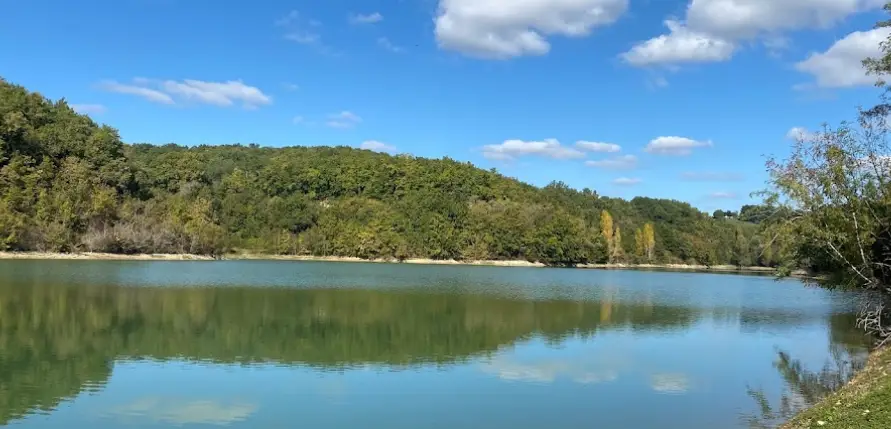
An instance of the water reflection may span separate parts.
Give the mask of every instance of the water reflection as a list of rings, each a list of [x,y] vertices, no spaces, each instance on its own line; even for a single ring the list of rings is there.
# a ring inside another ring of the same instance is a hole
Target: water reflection
[[[571,383],[578,386],[611,386],[620,383],[633,369],[626,356],[609,352],[616,338],[642,334],[686,335],[696,325],[707,331],[735,325],[740,331],[776,333],[828,323],[825,309],[727,305],[684,305],[676,300],[646,298],[645,291],[604,288],[599,296],[582,300],[568,298],[532,299],[520,295],[458,293],[436,289],[374,288],[305,289],[261,287],[122,287],[106,284],[77,284],[37,281],[25,285],[14,282],[0,283],[0,425],[36,412],[48,412],[82,392],[103,389],[117,366],[142,360],[245,365],[303,367],[315,372],[342,371],[349,368],[398,368],[452,367],[472,362],[482,373],[517,384]],[[227,400],[142,396],[104,411],[105,416],[123,422],[141,418],[160,424],[237,424],[256,414],[259,404],[251,400]],[[808,402],[843,379],[809,374],[786,354],[777,367],[787,383],[797,386],[796,395],[782,403]],[[497,353],[533,339],[557,347],[572,339],[594,343],[605,334],[615,336],[608,347],[571,359],[544,354],[512,355]],[[646,372],[642,380],[655,395],[678,396],[711,381],[670,369]],[[830,339],[840,352],[863,345],[863,337],[852,334],[850,315],[839,314],[828,318]],[[671,340],[664,335],[652,337],[669,344]],[[670,360],[667,349],[653,349]],[[330,386],[325,391],[339,392],[342,387]]]

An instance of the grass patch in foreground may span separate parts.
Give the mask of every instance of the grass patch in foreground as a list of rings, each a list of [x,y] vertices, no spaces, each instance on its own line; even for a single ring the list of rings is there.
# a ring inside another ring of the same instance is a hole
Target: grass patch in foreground
[[[865,369],[858,374],[851,382],[813,407],[804,411],[781,427],[781,429],[839,428],[862,429],[891,429],[891,346],[873,353]]]

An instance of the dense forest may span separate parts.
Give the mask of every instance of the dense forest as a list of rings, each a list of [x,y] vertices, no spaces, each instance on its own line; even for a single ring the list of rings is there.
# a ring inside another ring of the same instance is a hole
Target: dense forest
[[[63,100],[55,101],[0,79],[0,250],[19,251],[145,253],[191,253],[221,256],[231,252],[401,259],[414,258],[473,260],[529,260],[554,265],[615,262],[776,265],[777,253],[772,242],[759,234],[757,205],[708,215],[684,202],[639,197],[628,201],[600,196],[591,189],[575,190],[558,181],[541,188],[448,158],[436,160],[402,155],[394,156],[346,147],[299,147],[271,148],[252,145],[199,146],[124,144],[116,130],[75,112]]]

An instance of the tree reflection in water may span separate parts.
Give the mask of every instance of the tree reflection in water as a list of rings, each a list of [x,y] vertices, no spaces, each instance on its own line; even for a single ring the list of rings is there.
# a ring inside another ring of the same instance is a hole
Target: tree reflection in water
[[[775,428],[805,409],[815,404],[844,385],[853,378],[855,374],[864,368],[868,357],[868,338],[861,335],[853,335],[850,327],[855,324],[855,315],[833,315],[830,320],[830,351],[831,359],[818,371],[808,370],[803,363],[784,351],[779,351],[774,366],[781,376],[785,385],[776,407],[771,406],[772,401],[763,389],[748,388],[748,394],[757,404],[757,414],[744,415],[743,419],[751,429],[770,429]]]

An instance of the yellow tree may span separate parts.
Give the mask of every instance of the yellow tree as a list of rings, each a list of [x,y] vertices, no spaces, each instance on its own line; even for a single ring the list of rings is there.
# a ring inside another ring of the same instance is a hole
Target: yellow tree
[[[607,210],[603,210],[601,214],[600,224],[601,228],[601,233],[604,238],[606,242],[607,248],[607,254],[610,262],[612,262],[614,242],[613,227],[613,220],[611,216]]]
[[[646,242],[645,238],[644,233],[639,227],[635,232],[635,254],[640,257],[644,257],[646,254]]]
[[[644,226],[643,235],[643,239],[644,245],[646,252],[646,256],[648,260],[652,260],[654,256],[655,244],[655,240],[654,229],[651,223],[646,223]]]
[[[613,251],[613,261],[619,261],[623,258],[624,254],[624,250],[622,244],[621,230],[619,226],[616,226],[613,239],[614,240]]]

